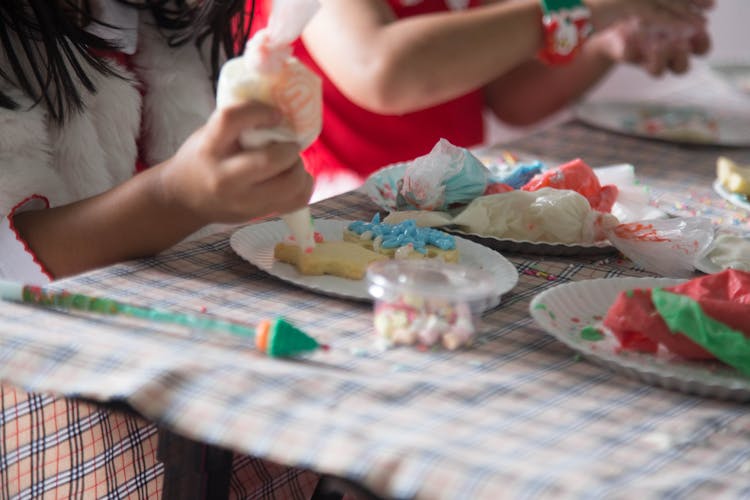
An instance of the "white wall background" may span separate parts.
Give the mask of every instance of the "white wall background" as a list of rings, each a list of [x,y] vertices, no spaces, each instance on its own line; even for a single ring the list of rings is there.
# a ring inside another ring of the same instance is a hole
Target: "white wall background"
[[[717,6],[710,14],[709,26],[714,43],[712,53],[708,55],[708,61],[740,60],[750,65],[750,0],[717,0]]]
[[[682,80],[707,69],[707,65],[719,63],[741,63],[750,66],[750,0],[716,0],[717,5],[709,16],[709,27],[713,43],[711,52],[707,56],[693,61],[691,72],[681,77],[667,75],[660,78],[652,78],[636,67],[623,66],[616,69],[596,88],[588,96],[593,99],[626,98],[636,97],[641,93],[645,95],[662,92],[671,85],[685,84]],[[505,142],[544,127],[559,123],[570,118],[571,112],[567,109],[533,127],[523,128],[513,128],[500,123],[492,117],[487,118],[488,125],[487,129],[488,143]]]

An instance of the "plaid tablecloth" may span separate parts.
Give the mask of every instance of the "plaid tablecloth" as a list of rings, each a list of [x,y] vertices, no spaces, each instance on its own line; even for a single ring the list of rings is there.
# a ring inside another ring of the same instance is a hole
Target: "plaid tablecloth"
[[[0,304],[0,378],[29,390],[54,392],[102,400],[123,399],[143,415],[193,438],[278,462],[354,479],[381,496],[403,498],[652,498],[750,498],[750,413],[746,404],[695,397],[646,385],[591,364],[539,329],[528,315],[529,302],[535,294],[562,283],[593,278],[649,275],[616,255],[585,257],[551,257],[505,254],[518,268],[521,280],[496,309],[483,316],[489,330],[475,348],[453,352],[401,348],[382,352],[373,348],[371,305],[316,294],[270,277],[235,255],[225,233],[178,247],[157,257],[113,266],[60,282],[59,287],[134,303],[189,312],[203,312],[250,323],[281,314],[333,348],[296,361],[265,358],[238,340],[223,338],[197,340],[153,326],[106,317],[86,318],[7,303]],[[747,231],[749,214],[722,201],[711,190],[716,156],[723,153],[750,164],[750,150],[686,147],[629,138],[570,124],[511,143],[507,148],[563,159],[581,157],[593,166],[627,162],[635,165],[637,175],[653,188],[654,200],[673,213],[700,213]],[[353,192],[313,206],[316,218],[369,219],[375,208],[363,193]]]

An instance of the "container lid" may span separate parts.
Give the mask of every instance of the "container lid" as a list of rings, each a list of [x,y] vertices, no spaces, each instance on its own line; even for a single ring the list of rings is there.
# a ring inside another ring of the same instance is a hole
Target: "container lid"
[[[478,268],[448,263],[435,259],[392,259],[394,260],[379,261],[370,265],[367,271],[368,291],[375,299],[384,298],[403,293],[412,293],[430,297],[440,297],[464,301],[472,301],[486,298],[495,294],[495,281],[490,274]]]

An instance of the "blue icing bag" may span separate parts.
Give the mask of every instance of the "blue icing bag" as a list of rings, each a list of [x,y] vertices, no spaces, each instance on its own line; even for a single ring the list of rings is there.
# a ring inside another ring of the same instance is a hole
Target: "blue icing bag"
[[[464,148],[454,146],[445,139],[440,139],[430,153],[412,161],[406,170],[400,192],[404,204],[412,208],[427,210],[443,210],[454,204],[466,203],[483,194],[486,189],[490,172],[471,152]]]
[[[536,175],[542,172],[544,166],[542,162],[535,160],[529,163],[519,163],[514,169],[507,173],[492,176],[489,180],[493,183],[501,183],[506,184],[515,189],[519,189]]]

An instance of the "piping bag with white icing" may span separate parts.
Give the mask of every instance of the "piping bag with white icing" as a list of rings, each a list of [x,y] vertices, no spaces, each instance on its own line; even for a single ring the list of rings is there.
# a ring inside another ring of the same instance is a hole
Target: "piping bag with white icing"
[[[299,37],[307,23],[319,8],[318,0],[275,0],[268,24],[265,28],[257,32],[247,43],[243,54],[229,60],[222,66],[217,86],[217,107],[220,108],[252,100],[263,102],[278,108],[283,116],[282,124],[276,128],[247,130],[239,137],[242,147],[254,148],[276,141],[297,141],[302,150],[309,146],[320,133],[322,125],[322,84],[320,78],[293,56],[291,44]],[[312,251],[315,245],[313,225],[309,207],[281,216],[288,226],[296,243],[306,252]]]

